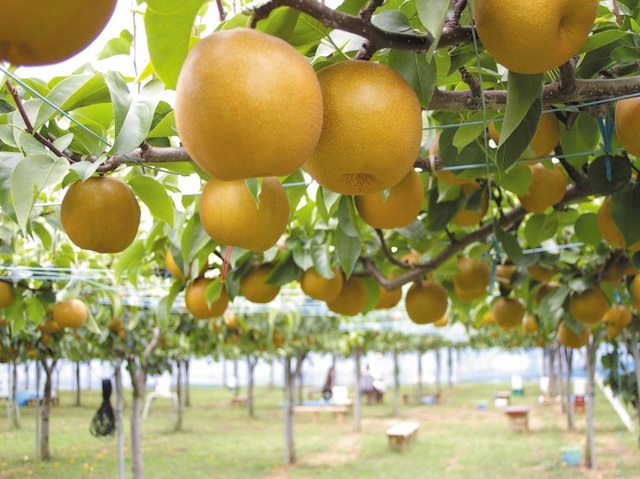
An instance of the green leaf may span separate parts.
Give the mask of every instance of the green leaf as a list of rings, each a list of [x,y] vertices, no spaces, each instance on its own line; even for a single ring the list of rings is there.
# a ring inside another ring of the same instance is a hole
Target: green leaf
[[[503,250],[507,255],[513,262],[518,263],[522,257],[523,253],[522,249],[520,245],[516,236],[510,234],[502,230],[497,224],[495,228],[495,233],[496,237],[502,246]]]
[[[163,221],[173,227],[174,223],[174,205],[165,187],[152,177],[140,175],[131,178],[128,182],[136,195],[146,204],[154,218],[158,220]]]
[[[426,226],[429,231],[435,232],[440,231],[445,229],[449,223],[457,213],[465,199],[462,194],[457,200],[438,203],[438,192],[437,188],[432,188],[430,191],[430,195],[426,218]]]
[[[128,55],[130,54],[133,42],[133,35],[127,30],[121,30],[119,37],[113,38],[108,41],[98,56],[98,61],[107,58],[119,55]]]
[[[25,299],[25,304],[26,306],[25,311],[27,315],[33,323],[37,325],[42,323],[46,315],[46,311],[44,306],[41,300],[37,296],[33,296]]]
[[[580,114],[577,117],[571,129],[567,129],[564,122],[560,122],[560,141],[562,145],[563,153],[568,156],[567,160],[574,166],[580,166],[588,160],[592,151],[596,149],[601,136],[596,118],[585,114]]]
[[[512,192],[517,195],[522,196],[526,195],[528,192],[532,176],[531,171],[527,166],[517,163],[511,167],[511,168],[498,178],[496,179],[496,183],[500,186]]]
[[[103,73],[97,73],[93,75],[76,75],[66,78],[55,85],[46,97],[47,101],[64,111],[70,111],[85,106],[108,102],[109,100],[109,93],[105,83],[105,78]],[[44,102],[41,106],[34,124],[34,128],[38,129],[57,114],[56,109]]]
[[[341,267],[345,274],[349,277],[360,255],[361,249],[361,245],[359,236],[352,236],[348,235],[340,228],[338,228],[336,234],[336,248],[339,262]]]
[[[496,162],[500,175],[506,171],[515,164],[527,148],[536,131],[542,112],[541,94],[543,74],[529,75],[509,72],[507,92],[507,104],[496,157]]]
[[[114,111],[115,135],[115,140],[109,154],[114,155],[130,153],[141,144],[149,132],[162,87],[159,82],[152,82],[146,85],[139,95],[131,95],[123,78],[117,73],[111,72],[107,74],[106,80],[110,93]]]
[[[536,214],[529,217],[524,229],[524,236],[529,247],[537,247],[544,241],[553,237],[556,233],[558,229],[558,223],[555,213],[548,214],[550,215],[540,214]]]
[[[328,243],[316,244],[318,243],[313,242],[310,248],[310,252],[314,267],[318,272],[321,275],[326,278],[333,278],[334,274],[331,263],[331,257]]]
[[[115,256],[115,261],[113,268],[114,280],[118,283],[126,270],[133,266],[140,264],[146,253],[143,242],[140,240],[135,240],[132,244],[119,254]]]
[[[542,316],[546,316],[551,315],[555,312],[563,309],[563,305],[570,292],[569,288],[565,284],[553,289],[553,290],[542,298],[539,308],[539,314]]]
[[[593,213],[584,213],[576,220],[574,228],[578,240],[591,245],[597,247],[602,239],[599,228],[597,218],[597,214]]]
[[[611,205],[610,212],[612,219],[619,229],[623,236],[627,245],[633,245],[640,240],[640,223],[637,219],[640,214],[640,183],[628,184],[625,188],[618,192],[611,195]]]
[[[393,9],[395,10],[384,10],[372,17],[372,24],[386,31],[400,33],[409,33],[414,31],[406,15],[402,11]]]
[[[159,326],[164,329],[168,327],[171,310],[176,297],[182,288],[182,282],[174,282],[171,287],[168,295],[162,298],[158,303],[156,310],[156,318]]]
[[[632,172],[631,164],[628,158],[621,156],[604,155],[595,159],[589,164],[588,175],[589,183],[596,194],[607,196],[625,187],[629,182],[631,178]],[[610,178],[607,178],[607,162],[609,163],[610,173]]]
[[[427,61],[430,61],[436,49],[435,47],[439,41],[451,2],[448,0],[416,0],[416,7],[419,19],[425,28],[433,37],[432,47],[427,49]]]
[[[289,251],[283,260],[277,263],[271,272],[267,280],[269,284],[281,286],[296,280],[299,278],[302,270],[298,267],[293,258],[293,253]]]
[[[182,0],[178,2],[162,0],[153,0],[148,2],[148,8],[144,15],[144,21],[150,58],[153,68],[159,77],[169,89],[175,89],[180,71],[189,50],[193,25],[200,9],[207,0]]]
[[[389,66],[401,75],[407,82],[415,92],[423,108],[427,110],[437,83],[436,62],[429,63],[425,54],[393,49],[389,55]]]
[[[594,33],[588,37],[579,52],[580,53],[586,53],[614,42],[628,35],[628,33],[622,30],[614,29]]]
[[[220,298],[223,288],[223,284],[220,278],[214,278],[207,287],[205,291],[205,299],[209,308],[216,301]]]
[[[245,183],[257,207],[261,206],[260,205],[260,200],[259,198],[262,186],[263,178],[249,178],[245,179]]]
[[[287,41],[294,31],[299,17],[301,13],[300,11],[286,6],[275,9],[266,19],[259,22],[256,29]]]
[[[11,196],[13,201],[13,205],[18,223],[23,233],[27,233],[27,227],[33,206],[38,194],[43,188],[60,183],[68,171],[69,167],[67,160],[59,158],[53,159],[46,155],[28,156],[18,163],[14,169],[11,176]]]
[[[352,213],[353,203],[352,197],[346,196],[342,196],[339,205],[337,214],[338,220],[338,230],[349,236],[358,237],[359,233],[355,225],[352,221],[353,215]]]
[[[44,250],[51,250],[52,244],[52,237],[51,235],[45,226],[38,222],[32,222],[32,228],[33,232],[37,235],[41,243]]]

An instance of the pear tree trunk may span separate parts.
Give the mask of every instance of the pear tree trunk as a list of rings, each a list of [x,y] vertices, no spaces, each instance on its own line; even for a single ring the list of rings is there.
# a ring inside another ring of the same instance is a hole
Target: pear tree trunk
[[[354,393],[354,418],[353,431],[357,433],[361,432],[361,353],[360,349],[356,347],[353,351],[354,359],[355,378]]]
[[[566,406],[568,426],[568,430],[573,431],[575,430],[574,412],[572,398],[573,393],[572,388],[572,348],[564,348],[566,364]]]
[[[285,394],[284,408],[285,430],[285,465],[291,465],[295,463],[294,423],[294,395],[293,374],[291,369],[292,365],[291,356],[287,355],[284,360],[284,372]]]
[[[184,372],[185,376],[184,380],[185,402],[185,407],[191,407],[190,392],[190,378],[189,374],[190,368],[190,359],[186,358],[183,362],[184,366]]]
[[[447,358],[448,372],[448,386],[449,388],[453,387],[453,358],[452,347],[448,347],[447,350],[447,354],[448,354]]]
[[[183,421],[184,413],[184,399],[185,391],[183,385],[183,372],[182,368],[183,364],[183,361],[178,359],[176,362],[177,370],[176,389],[176,393],[178,398],[178,402],[175,421],[174,423],[173,430],[174,432],[178,432],[182,430]]]
[[[587,346],[587,370],[588,374],[587,383],[587,396],[586,400],[587,416],[587,435],[585,459],[585,465],[591,469],[596,469],[595,436],[595,385],[595,351],[594,336],[592,335]]]
[[[248,354],[247,359],[248,382],[247,385],[247,396],[246,401],[247,413],[249,417],[254,417],[254,373],[255,369],[258,359]]]
[[[638,342],[638,334],[640,333],[640,329],[638,326],[637,320],[635,320],[630,329],[631,335],[629,343],[629,347],[632,355],[634,359],[634,369],[636,380],[636,388],[637,386],[636,398],[637,398],[635,406],[636,406],[638,422],[640,427],[640,352]]]
[[[423,394],[422,388],[423,389],[422,384],[423,370],[422,363],[423,353],[420,349],[417,354],[417,398],[419,403],[421,403]]]
[[[50,444],[50,415],[52,394],[53,386],[52,381],[56,363],[57,360],[52,359],[50,363],[47,359],[42,359],[42,366],[45,373],[44,394],[43,400],[41,402],[38,394],[37,398],[37,402],[42,403],[41,416],[40,456],[43,461],[51,461]]]
[[[11,386],[9,392],[9,399],[7,405],[8,410],[9,424],[11,429],[20,429],[19,413],[18,406],[16,401],[17,385],[17,364],[15,360],[8,364],[11,369]]]
[[[399,417],[399,392],[400,388],[399,379],[399,357],[397,349],[393,348],[393,366],[394,388],[393,413],[394,417]]]
[[[75,379],[76,383],[75,400],[75,406],[81,406],[81,361],[76,361],[75,364]]]

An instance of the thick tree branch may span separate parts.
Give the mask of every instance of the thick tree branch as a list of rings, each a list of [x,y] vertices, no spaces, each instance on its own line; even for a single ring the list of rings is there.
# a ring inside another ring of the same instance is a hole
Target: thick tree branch
[[[611,99],[619,96],[640,93],[640,76],[610,79],[576,79],[574,92],[562,92],[562,82],[558,80],[548,84],[543,88],[542,99],[545,106],[562,104],[579,103]],[[483,105],[480,97],[474,95],[471,90],[457,91],[445,91],[436,89],[429,106],[429,110],[454,111],[466,111],[470,110],[477,111],[481,109]],[[507,90],[489,90],[484,92],[484,106],[489,110],[503,109],[506,105]]]
[[[417,266],[412,271],[393,279],[386,279],[372,259],[366,258],[361,259],[366,271],[373,277],[387,290],[394,290],[407,283],[421,279],[472,243],[485,241],[494,233],[494,223],[487,223],[481,227],[451,243],[428,261]],[[519,206],[514,208],[499,218],[497,228],[507,231],[524,219],[527,212],[523,207]],[[563,199],[556,207],[562,206],[589,195],[591,191],[578,188],[576,185],[569,186]]]
[[[99,167],[97,171],[103,173],[112,171],[124,164],[131,165],[156,164],[161,163],[192,161],[186,150],[182,147],[156,147],[145,144],[139,148],[128,154],[115,156],[109,158]]]

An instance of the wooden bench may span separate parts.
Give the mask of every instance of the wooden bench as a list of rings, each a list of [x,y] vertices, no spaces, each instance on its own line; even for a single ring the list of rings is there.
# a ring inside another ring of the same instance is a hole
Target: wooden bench
[[[418,422],[402,422],[394,425],[387,429],[386,434],[387,434],[389,447],[393,449],[398,449],[402,450],[416,438],[419,427]]]
[[[318,423],[320,412],[327,412],[335,414],[339,424],[343,423],[347,413],[349,412],[350,406],[346,404],[344,405],[333,405],[329,404],[327,405],[300,405],[294,406],[294,412],[299,413],[308,413],[312,414],[313,421]]]
[[[528,415],[530,408],[526,406],[510,406],[505,409],[505,413],[509,419],[509,422],[512,429],[516,429],[526,431],[528,431]]]
[[[232,397],[231,402],[232,406],[245,406],[247,400],[246,396],[236,396]]]

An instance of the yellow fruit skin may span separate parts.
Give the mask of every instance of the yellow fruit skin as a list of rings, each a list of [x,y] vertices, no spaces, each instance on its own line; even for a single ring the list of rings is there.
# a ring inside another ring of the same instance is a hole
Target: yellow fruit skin
[[[13,284],[6,281],[0,281],[0,308],[9,307],[15,300],[15,293]]]
[[[251,195],[244,180],[231,181],[209,180],[203,190],[200,202],[200,217],[203,228],[210,237],[221,244],[226,245],[239,246],[255,252],[262,252],[274,246],[284,231],[289,219],[289,205],[287,196],[283,186],[276,178],[266,176],[263,180],[258,206]]]
[[[485,215],[488,209],[488,194],[484,193],[480,203],[480,210],[470,210],[466,209],[464,203],[452,220],[452,223],[462,227],[472,226],[478,224]],[[466,200],[472,193],[481,187],[475,182],[472,183],[467,183],[462,185],[462,191]]]
[[[534,2],[527,0],[473,0],[473,14],[478,35],[484,47],[496,61],[510,70],[525,74],[541,73],[561,65],[577,53],[585,42],[595,20],[598,6],[598,0],[538,0]]]
[[[564,321],[560,321],[558,328],[558,340],[561,345],[572,348],[580,348],[586,345],[589,341],[591,334],[590,328],[587,324],[583,324],[580,335],[576,335],[565,323]]]
[[[541,117],[535,133],[529,145],[530,154],[524,153],[522,158],[531,159],[538,159],[549,155],[554,150],[560,139],[560,130],[558,120],[554,113],[543,113]],[[497,145],[499,142],[500,135],[493,121],[488,127],[488,132],[490,137]]]
[[[76,329],[81,327],[86,323],[88,316],[88,311],[87,307],[83,301],[74,298],[70,300],[58,303],[54,306],[53,313],[53,320],[62,328],[67,327]]]
[[[636,274],[633,278],[633,279],[630,286],[630,291],[632,295],[635,300],[635,304],[640,303],[640,274]]]
[[[297,170],[311,155],[317,144],[323,121],[322,96],[316,75],[306,59],[291,46],[279,38],[250,29],[240,28],[213,33],[198,42],[190,52],[181,70],[176,91],[175,119],[180,138],[186,150],[200,167],[215,178],[222,180],[237,180],[251,177],[286,176]]]
[[[531,334],[536,332],[540,329],[539,328],[537,320],[535,316],[531,314],[528,314],[524,319],[522,324],[523,328],[523,332],[526,334]]]
[[[465,257],[460,257],[458,260],[459,273],[453,276],[454,286],[458,287],[461,290],[481,290],[485,291],[489,285],[491,273],[491,267],[485,260],[475,260]]]
[[[211,303],[211,306],[208,305],[206,299],[206,290],[209,285],[214,280],[210,278],[198,278],[191,284],[187,288],[185,292],[185,301],[187,309],[195,319],[208,319],[222,315],[227,308],[229,300],[228,294],[225,287],[223,287],[219,298]]]
[[[392,290],[388,290],[381,286],[380,285],[379,292],[379,296],[377,301],[374,307],[374,309],[378,310],[389,309],[395,306],[399,303],[402,298],[402,290],[399,288]]]
[[[280,286],[268,284],[267,280],[273,269],[273,265],[265,264],[251,270],[242,277],[240,281],[240,293],[248,300],[255,303],[268,303],[274,299],[278,294],[280,290]]]
[[[103,29],[109,20],[116,5],[116,0],[57,0],[53,6],[50,0],[34,0],[24,1],[0,0],[0,12],[2,12],[2,26],[0,30],[0,61],[4,60],[16,65],[43,65],[55,63],[68,59],[89,45]]]
[[[620,230],[613,220],[610,213],[611,201],[611,197],[606,197],[601,206],[598,212],[597,219],[599,231],[604,240],[611,245],[621,248],[625,248],[631,251],[640,251],[640,241],[635,243],[628,248],[626,246],[626,242]]]
[[[542,213],[549,207],[554,205],[560,202],[564,196],[566,191],[566,178],[560,166],[554,164],[551,169],[542,164],[536,164],[534,165],[529,165],[532,177],[527,195],[519,197],[520,203],[526,211],[536,213]]]
[[[425,281],[413,283],[407,292],[405,299],[405,306],[409,317],[415,324],[427,324],[432,323],[440,319],[445,315],[448,305],[448,298],[447,291],[439,284],[433,281],[425,280]]]
[[[95,251],[99,253],[118,253],[127,248],[134,240],[138,230],[141,213],[137,200],[128,185],[120,179],[112,176],[89,177],[85,182],[78,181],[69,187],[62,201],[60,209],[60,217],[61,223],[70,240],[80,248]]]
[[[520,326],[522,323],[525,309],[523,304],[518,300],[501,296],[494,303],[492,307],[492,311],[495,322],[504,329],[511,329]]]
[[[347,195],[360,195],[376,193],[390,188],[400,182],[413,166],[418,156],[422,137],[422,121],[420,104],[414,92],[402,77],[387,66],[367,61],[351,60],[334,64],[319,71],[318,76],[323,95],[324,117],[323,129],[316,150],[303,167],[320,185],[332,191]]]
[[[412,223],[420,212],[424,196],[424,187],[419,175],[415,170],[411,169],[405,177],[396,185],[391,188],[387,197],[381,192],[355,197],[355,204],[360,216],[366,223],[375,228],[388,229],[405,227]]]
[[[174,279],[179,280],[185,279],[182,272],[179,268],[170,250],[166,251],[165,259],[166,267],[169,272]]]
[[[558,271],[554,269],[550,269],[537,265],[533,265],[526,268],[528,272],[530,277],[537,281],[542,282],[547,282],[551,280],[558,272]]]
[[[334,276],[330,279],[324,277],[314,268],[310,268],[303,273],[300,279],[301,288],[304,293],[314,299],[322,301],[331,301],[337,297],[343,285],[344,279],[338,267],[333,269]]]
[[[609,308],[608,300],[605,294],[599,288],[594,286],[589,288],[582,292],[571,296],[569,302],[569,311],[571,315],[576,321],[591,324],[601,321]]]
[[[616,135],[621,145],[631,154],[640,158],[640,136],[638,133],[638,126],[640,123],[640,97],[619,100],[616,104],[615,113],[615,125]]]
[[[358,277],[352,276],[343,282],[343,286],[338,296],[334,300],[327,302],[327,307],[332,311],[339,314],[350,316],[356,315],[363,311],[366,305],[367,294],[363,281]]]

